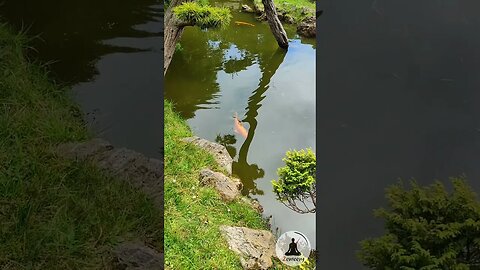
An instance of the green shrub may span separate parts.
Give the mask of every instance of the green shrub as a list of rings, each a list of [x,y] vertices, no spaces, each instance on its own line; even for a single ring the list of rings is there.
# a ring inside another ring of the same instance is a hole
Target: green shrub
[[[395,185],[387,190],[387,198],[389,202],[389,209],[380,209],[375,211],[377,216],[385,219],[386,234],[378,238],[361,241],[361,250],[358,255],[363,264],[372,269],[479,269],[480,259],[480,205],[475,195],[462,178],[453,179],[453,189],[451,193],[447,192],[442,184],[438,182],[431,186],[421,187],[412,181],[411,190],[405,190],[402,185]]]
[[[285,166],[278,169],[279,180],[272,180],[273,189],[278,199],[288,207],[298,212],[302,213],[315,212],[315,208],[311,209],[310,207],[306,206],[302,208],[298,206],[297,202],[306,202],[310,199],[314,206],[316,204],[315,200],[316,194],[315,186],[316,180],[316,156],[310,148],[305,150],[295,151],[288,151],[285,158],[282,160],[285,162]]]

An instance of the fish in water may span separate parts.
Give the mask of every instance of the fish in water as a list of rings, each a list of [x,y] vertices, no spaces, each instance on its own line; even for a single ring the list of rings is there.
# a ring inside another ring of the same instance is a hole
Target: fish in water
[[[239,134],[245,138],[247,138],[248,134],[248,131],[244,128],[242,123],[238,120],[238,116],[236,112],[234,118],[234,131]]]
[[[254,27],[256,25],[249,23],[240,21],[236,21],[234,22],[238,25],[242,25]]]

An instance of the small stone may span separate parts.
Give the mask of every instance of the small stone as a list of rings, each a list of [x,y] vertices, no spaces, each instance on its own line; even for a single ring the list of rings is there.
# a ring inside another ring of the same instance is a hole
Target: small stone
[[[181,140],[187,143],[191,143],[203,149],[213,155],[218,164],[225,169],[230,176],[232,173],[232,166],[233,160],[224,146],[195,136],[196,137],[188,137]]]
[[[263,214],[263,208],[262,206],[257,199],[253,199],[246,197],[242,197],[242,201],[243,201],[249,205],[256,211],[261,214],[262,212]]]
[[[113,269],[118,270],[153,270],[164,269],[163,264],[163,254],[159,253],[151,248],[148,247],[141,243],[124,243],[115,248],[113,255]]]
[[[255,12],[254,9],[249,6],[245,4],[243,4],[242,7],[242,11],[245,12],[249,13],[253,13]]]
[[[302,7],[301,12],[302,15],[306,15],[310,13],[312,11],[308,8],[304,7]]]
[[[199,179],[200,177],[200,184],[207,186],[211,186],[215,188],[219,193],[224,201],[232,201],[242,194],[239,193],[243,186],[240,180],[234,178],[230,178],[226,176],[221,173],[217,172],[208,169],[204,169],[200,171]]]
[[[316,36],[316,21],[314,16],[303,21],[302,22],[297,28],[297,33],[302,36],[309,38],[312,38]]]
[[[295,22],[295,21],[293,17],[289,15],[285,15],[283,19],[284,21],[285,22],[289,24],[294,24]]]
[[[89,141],[78,143],[67,143],[59,145],[55,150],[58,155],[62,157],[73,159],[80,161],[84,161],[90,158],[108,151],[112,150],[113,146],[108,142],[98,138],[96,138]]]

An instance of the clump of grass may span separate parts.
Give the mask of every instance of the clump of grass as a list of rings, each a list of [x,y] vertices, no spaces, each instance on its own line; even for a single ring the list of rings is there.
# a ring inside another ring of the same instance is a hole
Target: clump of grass
[[[165,194],[165,264],[168,269],[241,269],[238,256],[229,249],[219,230],[219,225],[242,226],[259,229],[265,229],[266,225],[261,216],[243,202],[237,201],[230,203],[223,202],[217,192],[212,188],[199,186],[198,174],[201,169],[207,167],[221,171],[211,155],[192,145],[181,142],[181,138],[192,136],[191,132],[184,120],[179,117],[173,110],[173,105],[166,99],[165,104],[165,136],[164,140],[165,154],[165,180],[164,184]]]
[[[206,28],[223,27],[227,26],[230,22],[232,16],[228,8],[218,7],[213,7],[209,5],[196,2],[186,2],[174,8],[173,11],[176,17],[181,21],[187,24],[198,26],[202,28]]]
[[[76,163],[58,158],[52,151],[53,147],[59,143],[86,139],[90,137],[80,117],[79,109],[67,98],[66,90],[52,83],[44,69],[25,60],[24,53],[28,38],[23,34],[15,34],[4,24],[0,24],[0,244],[0,265],[6,269],[63,269],[108,268],[112,247],[122,240],[137,239],[143,240],[162,249],[161,212],[154,207],[151,201],[137,190],[102,173],[91,164],[85,163]]]
[[[284,16],[288,16],[292,18],[295,23],[299,23],[308,18],[315,17],[316,6],[315,5],[315,1],[307,0],[274,0],[275,5],[278,13]],[[253,0],[255,7],[262,12],[264,8],[261,0]]]

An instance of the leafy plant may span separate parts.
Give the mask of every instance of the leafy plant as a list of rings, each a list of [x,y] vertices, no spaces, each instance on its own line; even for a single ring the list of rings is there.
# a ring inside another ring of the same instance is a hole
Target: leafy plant
[[[410,190],[405,190],[401,184],[395,185],[388,189],[386,195],[389,202],[389,209],[379,209],[375,211],[376,216],[385,219],[386,235],[373,239],[361,241],[361,250],[358,255],[363,264],[372,269],[465,269],[480,269],[480,205],[475,195],[463,178],[452,179],[453,191],[449,194],[445,189],[444,185],[439,182],[427,187],[421,187],[413,181]]]
[[[273,189],[279,201],[280,201],[289,208],[300,213],[314,213],[316,208],[316,192],[315,185],[316,181],[315,177],[316,173],[316,159],[315,155],[311,149],[296,151],[287,151],[286,156],[283,160],[285,162],[285,166],[278,169],[279,180],[272,180]]]

